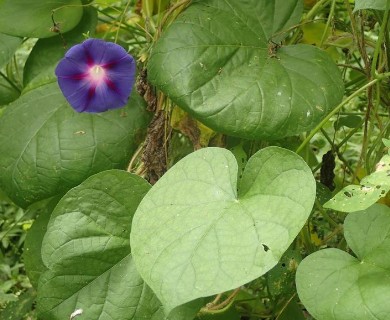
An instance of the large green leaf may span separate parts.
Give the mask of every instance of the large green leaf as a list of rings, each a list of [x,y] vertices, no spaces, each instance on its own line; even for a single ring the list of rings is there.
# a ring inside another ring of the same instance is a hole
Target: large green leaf
[[[358,11],[356,10],[368,9],[385,10],[386,8],[386,3],[389,2],[390,4],[390,0],[355,0],[355,5],[354,12]]]
[[[293,152],[277,147],[269,147],[258,152],[249,160],[242,177],[237,191],[237,163],[233,154],[228,150],[217,148],[207,148],[194,152],[178,162],[155,184],[142,201],[134,217],[131,235],[131,246],[136,265],[143,278],[153,290],[168,310],[196,298],[208,296],[235,288],[260,276],[275,266],[303,225],[310,213],[315,195],[315,184],[311,171],[303,160]]]
[[[385,155],[376,166],[376,171],[373,173],[365,177],[361,180],[360,185],[348,185],[339,192],[331,199],[324,204],[324,207],[335,210],[345,212],[352,212],[366,209],[385,196],[390,190],[390,155]]]
[[[299,297],[309,312],[318,320],[390,320],[390,314],[390,275],[390,208],[377,204],[366,210],[349,214],[344,223],[345,237],[349,246],[356,256],[337,249],[325,249],[310,255],[302,261],[298,268],[296,280]]]
[[[75,27],[82,17],[83,8],[80,0],[60,0],[42,1],[20,0],[0,0],[0,32],[15,36],[25,37],[40,38],[55,36],[57,34],[50,30],[53,26],[52,17],[52,11],[55,10],[54,16],[55,22],[60,24],[60,28],[62,32],[68,31]]]
[[[22,39],[17,37],[13,37],[5,34],[0,33],[0,68],[7,63],[12,57],[14,53],[21,43]]]
[[[59,35],[55,37],[38,40],[33,49],[29,55],[24,68],[23,81],[25,86],[29,85],[24,91],[30,90],[40,85],[51,82],[57,81],[54,71],[59,61],[64,55],[67,49],[76,44],[81,42],[85,39],[83,35],[88,33],[91,37],[95,34],[95,29],[97,22],[97,12],[95,8],[91,7],[84,8],[84,13],[82,18],[78,25],[71,31],[63,34],[63,37],[66,42],[67,48],[63,48],[63,40]]]
[[[272,51],[273,41],[280,41],[291,26],[298,23],[301,16],[303,1],[297,0],[195,0],[172,24],[162,35],[154,47],[148,65],[149,80],[172,99],[176,104],[213,129],[232,135],[252,139],[262,138],[276,139],[312,129],[342,98],[344,89],[342,80],[338,69],[327,54],[314,46],[306,45],[283,46]]]
[[[8,106],[6,110],[0,119],[0,154],[8,156],[0,157],[0,184],[4,192],[18,205],[24,207],[32,203],[58,194],[62,194],[95,173],[112,168],[124,168],[138,144],[138,140],[146,127],[147,117],[142,100],[134,91],[126,108],[114,110],[100,114],[78,114],[69,106],[55,82],[30,91]]]
[[[162,319],[163,317],[152,317],[162,312],[161,304],[150,290],[146,286],[137,272],[131,257],[129,242],[129,236],[132,217],[139,203],[151,186],[140,177],[118,170],[109,170],[93,176],[77,187],[69,191],[60,201],[53,212],[42,246],[42,258],[49,270],[41,276],[38,294],[38,309],[43,319],[69,319],[70,314],[77,309],[83,309],[82,318],[87,320],[110,319]]]

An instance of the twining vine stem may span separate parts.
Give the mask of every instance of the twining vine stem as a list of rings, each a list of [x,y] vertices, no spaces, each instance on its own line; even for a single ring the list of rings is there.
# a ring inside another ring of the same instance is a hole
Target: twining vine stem
[[[384,74],[382,74],[382,77],[378,77],[372,80],[362,87],[357,90],[345,99],[320,122],[308,135],[297,149],[295,153],[300,153],[303,149],[310,141],[316,133],[320,131],[320,130],[326,123],[331,117],[338,113],[340,109],[350,101],[368,88],[370,87],[382,79]]]
[[[241,288],[242,287],[237,287],[226,299],[219,303],[220,298],[221,300],[222,294],[218,294],[213,301],[209,303],[204,307],[200,310],[200,313],[218,313],[222,312],[228,308],[234,300],[234,299],[239,292]]]

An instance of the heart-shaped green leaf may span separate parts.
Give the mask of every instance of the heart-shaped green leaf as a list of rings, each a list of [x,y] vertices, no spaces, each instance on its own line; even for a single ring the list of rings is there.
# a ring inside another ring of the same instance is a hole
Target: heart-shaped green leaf
[[[339,192],[331,199],[324,204],[324,207],[335,210],[345,212],[352,212],[366,209],[385,196],[390,190],[390,155],[385,155],[376,166],[376,171],[362,179],[359,186],[357,185],[348,185]]]
[[[344,89],[340,73],[337,67],[326,53],[312,45],[276,46],[273,41],[279,42],[288,31],[291,26],[298,23],[301,15],[303,1],[299,0],[194,0],[190,6],[178,17],[162,35],[154,47],[148,65],[148,74],[149,80],[172,99],[176,104],[213,129],[231,135],[252,139],[277,139],[312,129],[342,98]],[[225,26],[229,20],[229,28]]]
[[[131,246],[137,269],[168,310],[196,298],[208,296],[235,288],[260,276],[275,266],[303,225],[311,211],[315,195],[315,183],[311,171],[303,160],[293,152],[277,147],[270,147],[257,152],[248,162],[237,190],[237,163],[233,154],[228,150],[217,148],[205,148],[191,154],[178,162],[155,184],[142,201],[134,217],[131,235]]]
[[[390,209],[382,205],[376,204],[364,211],[350,213],[344,223],[345,237],[350,248],[355,253],[356,257],[337,249],[327,249],[316,252],[305,258],[299,266],[296,277],[296,281],[299,297],[309,312],[318,320],[390,320],[390,314],[390,275]]]
[[[19,206],[24,207],[32,203],[58,194],[62,194],[84,180],[91,175],[104,170],[115,168],[124,168],[138,144],[138,140],[142,135],[146,127],[148,118],[144,106],[144,101],[134,91],[126,108],[114,110],[100,114],[78,114],[69,106],[59,89],[57,83],[51,83],[28,92],[8,106],[6,110],[0,119],[0,154],[8,156],[0,158],[0,184],[3,191]]]
[[[82,17],[83,9],[82,4],[80,0],[60,0],[42,1],[20,0],[2,0],[0,3],[0,32],[14,36],[38,38],[42,38],[51,37],[57,34],[50,29],[53,27],[52,14],[62,33],[68,31],[75,27]]]
[[[42,246],[42,258],[49,270],[41,276],[38,294],[38,309],[43,319],[68,319],[76,309],[82,309],[82,318],[87,320],[106,319],[163,319],[163,316],[152,318],[153,314],[162,312],[161,305],[150,289],[146,286],[134,267],[129,246],[129,236],[132,217],[139,203],[151,186],[140,177],[118,170],[109,170],[95,175],[67,193],[60,201],[53,212]]]

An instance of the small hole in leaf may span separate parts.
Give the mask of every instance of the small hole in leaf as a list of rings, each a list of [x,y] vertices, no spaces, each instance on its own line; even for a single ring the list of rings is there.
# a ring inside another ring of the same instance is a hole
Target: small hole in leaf
[[[270,249],[269,248],[267,245],[263,244],[262,245],[263,247],[265,252],[266,252]]]
[[[345,190],[344,195],[348,197],[352,197],[352,194],[350,192],[346,191]]]

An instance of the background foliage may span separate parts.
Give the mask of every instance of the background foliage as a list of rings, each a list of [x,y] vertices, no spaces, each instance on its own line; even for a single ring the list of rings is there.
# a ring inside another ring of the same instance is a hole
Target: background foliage
[[[126,319],[181,320],[203,319],[348,320],[390,320],[389,292],[390,282],[390,218],[389,23],[389,0],[154,0],[50,1],[0,0],[0,319]],[[137,60],[137,82],[126,107],[98,114],[74,113],[59,89],[53,69],[68,49],[91,36],[122,45]]]

